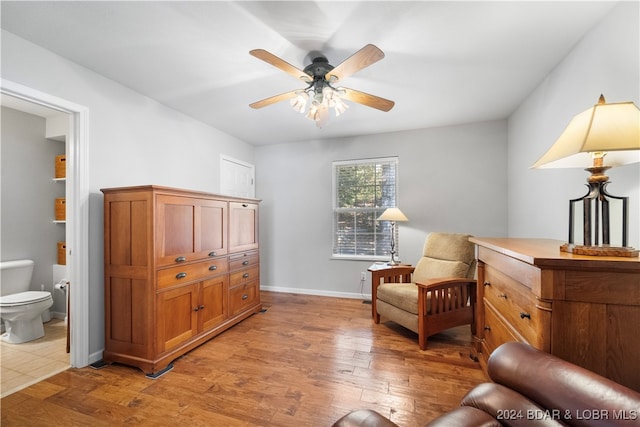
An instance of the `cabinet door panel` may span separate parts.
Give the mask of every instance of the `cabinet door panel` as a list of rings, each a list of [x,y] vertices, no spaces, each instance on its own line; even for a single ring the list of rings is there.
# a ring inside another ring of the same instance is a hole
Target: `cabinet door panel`
[[[205,331],[211,329],[227,318],[227,297],[226,299],[228,285],[227,276],[225,275],[219,277],[203,281],[201,284],[199,318],[199,331]]]
[[[230,217],[229,232],[229,252],[239,252],[258,248],[258,205],[255,203],[251,203],[229,202]]]
[[[190,261],[225,255],[227,251],[227,202],[185,197],[161,195],[158,197],[157,214],[157,227],[158,243],[156,251],[158,265],[169,265],[178,262]]]
[[[174,264],[179,257],[184,257],[187,261],[193,259],[193,254],[195,251],[194,243],[195,227],[195,207],[189,198],[181,197],[159,195],[157,198],[157,231],[158,242],[156,248],[156,253],[158,264],[161,265]]]
[[[197,219],[195,231],[196,250],[198,258],[203,258],[224,255],[227,253],[227,202],[208,200],[198,200],[196,208],[196,217]]]
[[[157,316],[158,352],[164,352],[188,340],[197,333],[197,300],[198,284],[194,284],[158,293],[157,298]]]

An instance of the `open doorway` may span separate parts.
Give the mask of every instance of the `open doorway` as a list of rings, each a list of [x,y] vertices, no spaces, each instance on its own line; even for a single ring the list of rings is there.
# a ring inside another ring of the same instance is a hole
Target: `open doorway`
[[[65,114],[67,127],[66,150],[67,174],[65,182],[66,212],[66,247],[65,251],[68,277],[70,284],[68,310],[71,318],[70,325],[70,355],[69,359],[71,367],[83,367],[89,365],[88,312],[88,217],[89,201],[88,178],[88,108],[13,82],[2,79],[0,87],[0,93],[20,101],[25,108],[54,110]]]

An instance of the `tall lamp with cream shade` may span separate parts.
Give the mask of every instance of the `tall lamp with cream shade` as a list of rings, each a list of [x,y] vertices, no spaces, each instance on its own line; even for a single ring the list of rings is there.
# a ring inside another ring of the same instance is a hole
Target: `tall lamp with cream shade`
[[[560,247],[562,251],[580,254],[610,256],[638,256],[639,251],[628,246],[628,198],[614,196],[605,191],[610,178],[604,173],[611,167],[640,162],[640,110],[633,102],[607,103],[601,94],[598,104],[574,117],[554,144],[532,167],[537,168],[560,168],[585,167],[592,159],[593,165],[585,169],[592,174],[587,179],[588,193],[580,198],[570,200],[569,219],[569,234],[568,243]],[[611,246],[611,220],[610,201],[619,200],[622,204],[620,223],[621,246]],[[583,245],[577,245],[574,241],[574,211],[582,208],[582,223]]]
[[[399,208],[395,207],[386,209],[377,219],[377,221],[391,221],[391,251],[390,249],[391,258],[387,265],[397,265],[396,254],[397,252],[395,248],[396,222],[399,221],[408,221],[408,218],[401,212]]]

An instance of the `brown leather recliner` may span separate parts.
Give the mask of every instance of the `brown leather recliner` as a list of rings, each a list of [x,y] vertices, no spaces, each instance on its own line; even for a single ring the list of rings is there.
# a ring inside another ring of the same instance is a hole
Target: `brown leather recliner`
[[[488,360],[488,373],[493,382],[478,385],[465,395],[460,406],[428,423],[424,426],[448,427],[481,426],[624,426],[628,427],[640,425],[640,394],[601,376],[525,344],[516,342],[508,342],[496,349]],[[346,415],[335,423],[333,427],[399,427],[394,423],[373,410],[357,410]]]

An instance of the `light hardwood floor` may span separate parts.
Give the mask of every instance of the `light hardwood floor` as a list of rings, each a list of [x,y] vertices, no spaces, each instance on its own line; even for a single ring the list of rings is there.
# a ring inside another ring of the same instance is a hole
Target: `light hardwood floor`
[[[470,359],[471,337],[468,326],[455,328],[430,338],[427,351],[419,351],[416,335],[391,323],[376,325],[371,320],[371,306],[358,300],[278,293],[262,292],[262,298],[266,311],[253,316],[175,361],[173,370],[155,380],[148,379],[137,369],[121,365],[112,365],[100,370],[90,368],[70,369],[1,399],[2,426],[86,426],[138,425],[233,426],[329,426],[342,415],[354,409],[372,408],[391,418],[401,426],[417,426],[458,405],[461,398],[471,387],[486,380],[477,363]]]

